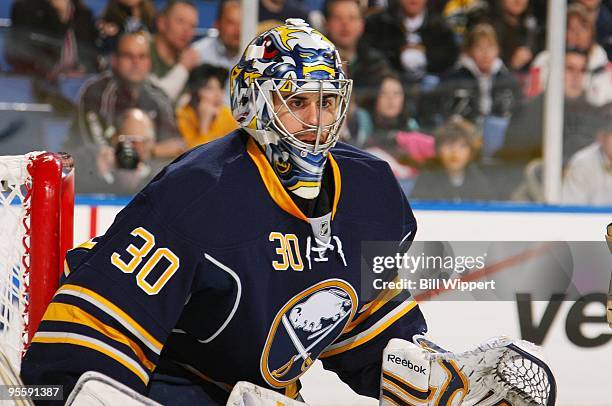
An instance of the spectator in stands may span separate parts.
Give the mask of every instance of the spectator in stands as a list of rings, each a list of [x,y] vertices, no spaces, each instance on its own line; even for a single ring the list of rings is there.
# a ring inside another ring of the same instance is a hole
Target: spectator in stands
[[[87,72],[96,72],[98,65],[98,54],[96,46],[97,32],[91,11],[78,0],[18,0],[12,5],[11,16],[11,27],[7,38],[6,51],[8,61],[16,72],[34,75],[54,82],[61,75],[81,75]]]
[[[63,77],[77,78],[97,71],[99,67],[99,50],[96,44],[98,34],[91,11],[78,0],[17,0],[13,5],[11,11],[11,25],[6,40],[6,57],[14,72],[33,76],[35,97],[40,101],[53,104],[55,108],[70,109],[73,104],[62,93],[59,86],[59,79]]]
[[[111,144],[111,137],[115,132],[115,124],[119,116],[128,109],[137,108],[142,110],[153,119],[157,140],[154,149],[154,156],[161,158],[174,158],[186,149],[178,132],[171,103],[162,91],[155,87],[147,80],[151,67],[149,39],[148,32],[125,33],[119,40],[117,51],[112,57],[112,71],[104,73],[91,79],[82,89],[78,105],[77,118],[73,124],[71,133],[65,147],[68,152],[84,148],[96,148]]]
[[[442,200],[453,201],[476,200],[493,200],[497,198],[497,193],[486,177],[474,163],[474,159],[478,152],[478,147],[480,143],[480,137],[475,126],[466,120],[458,116],[454,116],[434,132],[436,149],[436,157],[419,175],[411,194],[411,198],[427,200]]]
[[[608,0],[576,0],[584,6],[585,6],[588,11],[591,20],[595,26],[597,42],[605,49],[609,61],[612,61],[612,1]]]
[[[500,55],[502,60],[510,70],[518,72],[525,72],[534,56],[542,47],[543,37],[543,33],[538,24],[536,19],[531,12],[529,5],[529,0],[494,0],[489,14],[484,22],[489,22],[494,28],[497,34],[500,45]]]
[[[426,6],[426,0],[400,0],[390,5],[387,10],[368,16],[363,39],[365,45],[379,50],[394,69],[403,74],[405,80],[416,82],[421,80],[427,74],[439,75],[444,73],[453,66],[457,58],[459,51],[453,32],[442,18],[427,13]]]
[[[394,146],[396,133],[398,131],[415,131],[419,129],[418,123],[411,113],[411,107],[407,102],[406,93],[400,77],[394,73],[387,73],[381,79],[376,96],[371,100],[365,102],[364,107],[370,112],[373,125],[373,133],[369,141],[376,145],[383,146],[389,143]]]
[[[154,27],[154,20],[156,12],[154,3],[150,0],[110,0],[102,13],[98,26],[104,41],[103,49],[107,52],[112,52],[116,47],[117,41],[122,34],[126,32],[136,32],[142,30],[152,32]]]
[[[577,0],[577,2],[583,5],[586,9],[589,15],[590,20],[595,26],[595,30],[597,33],[597,42],[603,46],[608,56],[608,60],[612,62],[612,1],[608,0]]]
[[[390,71],[390,67],[381,53],[375,49],[366,46],[360,39],[364,33],[365,23],[359,0],[326,0],[324,4],[323,13],[326,21],[325,28],[328,38],[336,45],[343,63],[345,73],[353,80],[353,95],[360,101],[368,91],[375,92],[375,88],[385,74]]]
[[[578,151],[570,160],[563,180],[562,199],[564,203],[575,204],[602,205],[612,205],[612,117],[608,117],[602,127],[597,133],[596,142]]]
[[[419,132],[419,125],[412,113],[415,109],[407,102],[406,91],[398,74],[390,73],[383,76],[376,97],[370,100],[366,100],[364,107],[370,112],[371,118],[369,127],[373,129],[367,138],[366,147],[372,153],[390,164],[395,175],[400,179],[408,178],[414,175],[414,167],[434,154],[432,138]]]
[[[603,0],[576,0],[573,2],[581,4],[587,9],[590,19],[594,22],[597,20],[601,5],[602,1]]]
[[[481,126],[486,116],[508,117],[520,101],[522,96],[518,82],[505,66],[499,56],[499,48],[497,36],[493,28],[488,24],[478,24],[471,29],[467,36],[465,43],[465,51],[461,56],[456,68],[443,79],[437,90],[427,97],[431,103],[423,114],[437,115],[433,122],[440,124],[453,115],[459,115]]]
[[[596,27],[597,41],[606,51],[609,61],[612,61],[612,1],[608,0],[602,1],[597,1],[587,2],[597,7],[596,19],[595,21]],[[584,0],[583,0],[583,4],[589,6]]]
[[[595,27],[586,8],[580,2],[569,5],[567,13],[566,47],[584,50],[588,56],[587,70],[585,76],[585,97],[592,104],[599,106],[612,102],[612,66],[609,62],[605,50],[595,42]],[[549,52],[545,50],[538,54],[533,63],[530,74],[529,95],[536,95],[543,91],[546,85],[549,72]]]
[[[198,12],[194,5],[188,0],[170,0],[157,18],[156,22],[157,32],[153,39],[151,50],[152,69],[150,78],[153,83],[165,92],[168,97],[175,103],[183,90],[189,76],[189,72],[198,65],[199,56],[197,50],[189,47],[194,37],[198,21]]]
[[[189,103],[180,108],[177,113],[177,122],[180,132],[189,148],[212,141],[225,135],[239,126],[233,117],[230,107],[224,103],[223,85],[228,73],[225,69],[204,64],[193,70],[187,85],[190,95]]]
[[[215,27],[218,31],[218,36],[206,36],[193,44],[192,48],[196,50],[199,56],[198,64],[206,64],[221,67],[225,69],[229,72],[238,62],[241,56],[240,47],[241,16],[242,12],[239,0],[221,0],[218,6],[217,19],[215,22]],[[224,103],[230,105],[229,90],[229,80],[225,80],[223,93],[224,97]]]
[[[217,18],[213,26],[218,30],[218,36],[208,36],[194,43],[192,47],[197,50],[199,56],[198,63],[222,67],[229,71],[235,66],[240,58],[241,5],[239,0],[221,0],[218,7]]]
[[[109,193],[121,195],[132,195],[144,187],[168,161],[154,159],[153,154],[155,143],[155,135],[154,124],[149,115],[138,109],[128,109],[119,116],[115,132],[111,137],[111,144],[101,146],[96,150],[82,150],[75,157],[76,164],[79,168],[80,175],[76,177],[76,193]]]
[[[302,2],[295,0],[260,0],[259,3],[259,12],[258,10],[259,22],[269,24],[272,22],[279,22],[275,26],[283,24],[286,19],[291,18],[299,18],[305,21],[309,21],[309,14],[307,9],[303,6]]]
[[[606,106],[598,108],[589,103],[585,98],[583,85],[587,64],[587,55],[583,50],[568,48],[566,52],[565,61],[564,89],[565,99],[564,105],[563,144],[563,162],[567,163],[568,159],[580,149],[594,142],[597,122],[600,115],[605,113]],[[542,146],[542,131],[544,108],[544,93],[525,102],[513,113],[502,148],[496,155],[506,160],[525,163],[533,159],[541,156]]]
[[[485,0],[442,0],[437,3],[435,8],[444,7],[439,12],[444,17],[456,36],[458,44],[463,45],[465,36],[469,30],[470,26],[474,25],[479,22],[485,21],[486,17],[489,12],[489,2]],[[428,4],[431,11],[431,3]]]
[[[341,130],[341,140],[359,148],[365,147],[373,130],[370,117],[367,111],[352,100],[349,105],[347,115]]]

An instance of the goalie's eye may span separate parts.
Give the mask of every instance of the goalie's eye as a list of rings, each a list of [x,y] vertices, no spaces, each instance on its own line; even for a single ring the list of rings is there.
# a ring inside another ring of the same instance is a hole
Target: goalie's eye
[[[246,96],[243,96],[240,100],[240,105],[242,106],[246,106],[249,100],[250,99]]]

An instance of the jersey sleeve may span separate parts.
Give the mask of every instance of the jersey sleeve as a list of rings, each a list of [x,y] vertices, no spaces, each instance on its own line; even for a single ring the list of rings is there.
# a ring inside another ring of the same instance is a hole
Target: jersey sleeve
[[[29,384],[62,384],[66,395],[70,392],[81,374],[90,370],[99,371],[143,393],[159,358],[165,342],[181,313],[192,288],[192,282],[203,257],[202,250],[171,227],[143,195],[139,195],[120,213],[106,234],[85,243],[69,252],[64,267],[64,280],[47,309],[22,363],[22,379]]]
[[[378,398],[380,389],[380,379],[383,351],[391,337],[412,340],[413,335],[425,333],[427,329],[426,323],[417,303],[407,289],[386,289],[380,291],[374,299],[362,305],[357,313],[341,334],[320,356],[324,368],[334,372],[356,392],[362,395]],[[416,234],[416,221],[406,198],[400,190],[402,205],[401,216],[403,220],[398,228],[398,252],[407,252]],[[384,280],[393,280],[398,278],[396,269],[382,275]]]

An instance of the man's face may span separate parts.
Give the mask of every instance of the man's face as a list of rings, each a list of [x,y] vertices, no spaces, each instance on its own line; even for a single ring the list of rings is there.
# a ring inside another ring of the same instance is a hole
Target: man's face
[[[584,86],[584,77],[587,59],[585,55],[574,53],[570,53],[566,55],[565,62],[564,89],[566,98],[576,98],[582,95]]]
[[[566,39],[568,46],[575,47],[584,50],[588,50],[591,46],[593,38],[593,27],[590,25],[585,25],[581,19],[574,17],[570,17],[567,22],[567,26]]]
[[[483,73],[487,74],[491,72],[493,63],[499,54],[499,48],[495,42],[487,38],[482,38],[475,42],[469,51],[469,55],[471,56],[479,70]]]
[[[146,162],[150,160],[152,156],[152,151],[155,145],[154,128],[153,123],[149,117],[143,112],[139,110],[127,116],[122,123],[119,129],[119,140],[129,141],[142,161]]]
[[[393,78],[387,78],[383,80],[380,88],[376,103],[376,114],[384,118],[393,119],[400,115],[404,107],[405,98],[403,86],[399,81]]]
[[[400,4],[403,11],[406,16],[411,18],[416,16],[422,13],[425,9],[426,4],[427,0],[400,0]]]
[[[184,50],[191,42],[195,34],[195,29],[198,23],[198,15],[196,10],[190,5],[182,3],[178,3],[171,8],[166,15],[159,16],[158,25],[159,34],[163,37],[171,47],[178,51]]]
[[[326,29],[330,39],[339,48],[352,48],[356,47],[358,41],[364,30],[364,22],[358,4],[353,1],[339,1],[332,5],[330,11],[326,24]]]
[[[117,53],[113,56],[112,61],[113,68],[117,76],[128,83],[139,84],[143,82],[150,72],[151,68],[150,49],[149,44],[145,36],[141,35],[130,35],[121,39],[118,45]]]
[[[459,139],[457,140],[444,142],[439,148],[438,152],[440,161],[445,169],[452,172],[462,171],[468,164],[471,158],[471,150],[469,144],[463,139]]]
[[[311,128],[320,124],[323,126],[330,126],[336,120],[337,112],[339,106],[337,95],[323,93],[322,102],[322,108],[320,108],[321,101],[318,92],[292,94],[282,92],[281,96],[285,103],[281,101],[279,95],[275,92],[273,98],[274,107],[277,114],[277,120],[283,125],[287,132],[294,135],[298,140],[314,145],[317,137],[317,128]],[[320,144],[325,143],[329,135],[329,129],[324,129],[321,134]]]
[[[219,31],[219,37],[223,44],[233,53],[237,53],[240,48],[241,9],[238,3],[232,1],[225,5],[221,17],[216,23],[216,27]]]

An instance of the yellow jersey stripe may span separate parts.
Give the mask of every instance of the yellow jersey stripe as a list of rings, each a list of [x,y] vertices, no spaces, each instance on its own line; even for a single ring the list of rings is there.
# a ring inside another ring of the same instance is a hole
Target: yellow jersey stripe
[[[347,351],[360,345],[370,340],[375,337],[411,310],[416,307],[417,303],[412,300],[404,303],[395,308],[371,327],[368,329],[350,338],[331,345],[318,357],[323,358],[328,357]]]
[[[341,193],[341,175],[339,167],[337,163],[333,157],[331,153],[329,153],[329,160],[332,170],[334,181],[334,196],[332,208],[332,219],[334,218],[336,213]]]
[[[97,242],[93,241],[93,238],[85,242],[74,248],[73,249],[83,248],[89,250],[90,250],[96,246]]]
[[[61,286],[55,295],[68,295],[76,297],[86,301],[94,305],[115,319],[124,327],[138,338],[150,349],[154,352],[159,355],[163,345],[130,316],[118,307],[103,297],[91,290],[80,286],[69,284]]]
[[[247,151],[257,168],[268,192],[276,204],[288,213],[302,220],[307,221],[307,217],[302,212],[291,198],[283,187],[264,154],[259,148],[253,138],[249,137],[247,144]]]
[[[353,321],[352,320],[342,333],[347,333],[351,331],[356,327],[363,322],[378,310],[398,295],[404,290],[400,289],[394,289],[392,290],[386,290],[381,293],[374,301],[369,303],[367,308],[362,310],[361,314]]]
[[[137,362],[111,346],[99,340],[93,338],[78,334],[62,332],[37,332],[32,341],[45,344],[70,344],[85,347],[99,352],[113,359],[135,374],[145,385],[148,383],[149,377],[147,373]]]
[[[93,316],[78,307],[68,304],[52,302],[47,309],[42,320],[52,321],[56,321],[74,323],[84,325],[97,331],[109,338],[115,341],[125,345],[130,348],[145,367],[150,371],[154,370],[155,366],[145,355],[141,348],[132,340],[114,328],[103,323]]]
[[[288,398],[294,399],[297,397],[298,393],[298,387],[296,382],[291,383],[293,384],[288,385],[285,389],[285,396],[290,397]]]
[[[267,159],[256,143],[255,139],[249,138],[247,142],[247,151],[250,157],[255,164],[269,194],[276,204],[288,213],[304,221],[309,221],[298,207],[282,185]],[[329,160],[332,170],[334,181],[334,195],[332,209],[332,219],[334,218],[341,194],[341,174],[337,163],[330,152]]]

